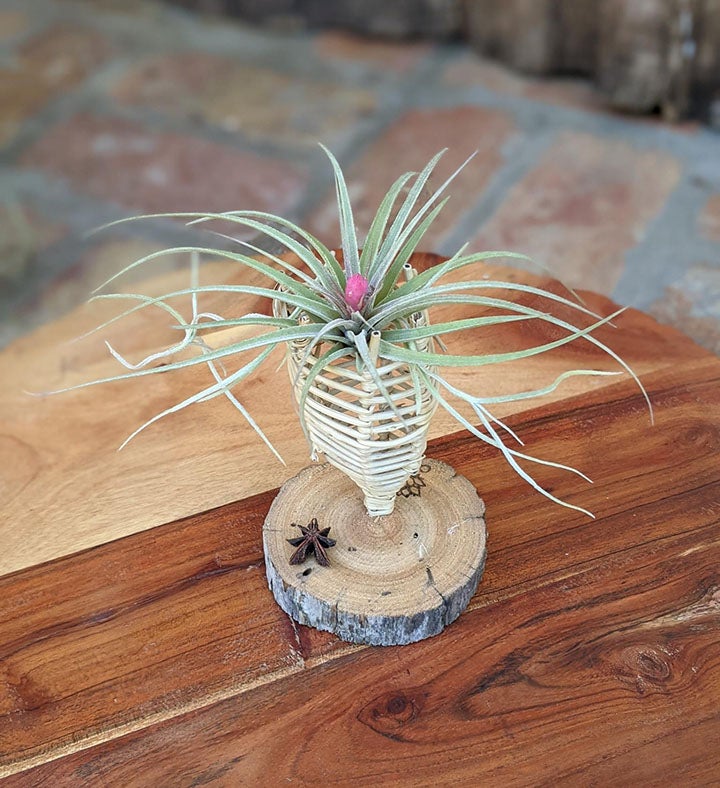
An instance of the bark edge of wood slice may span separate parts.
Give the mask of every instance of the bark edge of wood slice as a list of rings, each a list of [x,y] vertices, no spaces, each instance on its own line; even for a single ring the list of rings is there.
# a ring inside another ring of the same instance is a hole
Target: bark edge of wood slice
[[[365,511],[362,493],[352,480],[328,464],[307,467],[283,485],[268,512],[262,531],[268,584],[279,606],[298,623],[329,631],[346,641],[372,645],[397,645],[411,643],[438,634],[461,614],[473,596],[483,572],[486,555],[485,505],[472,484],[447,464],[426,458],[418,476],[412,478],[399,494],[393,514],[373,519]],[[286,541],[301,534],[293,524],[306,525],[315,517],[321,529],[330,527],[329,536],[337,541],[328,551],[329,567],[320,566],[312,553],[301,566],[288,563],[295,548]]]

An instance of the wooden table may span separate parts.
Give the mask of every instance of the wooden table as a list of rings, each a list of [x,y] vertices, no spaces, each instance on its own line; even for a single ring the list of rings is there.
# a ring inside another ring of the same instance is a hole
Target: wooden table
[[[599,333],[640,372],[655,407],[656,425],[650,427],[641,395],[629,379],[572,380],[543,401],[501,409],[535,455],[573,464],[592,475],[594,485],[547,467],[538,476],[555,494],[595,511],[596,521],[554,505],[529,489],[496,454],[440,416],[427,454],[454,466],[477,486],[488,506],[489,551],[486,574],[466,613],[440,636],[408,647],[356,647],[294,624],[275,605],[265,583],[260,528],[278,485],[308,461],[289,404],[289,386],[269,368],[243,390],[246,402],[287,456],[287,469],[276,463],[225,405],[217,400],[162,421],[119,454],[113,449],[141,421],[198,388],[201,373],[91,388],[60,396],[33,398],[25,394],[103,375],[112,369],[100,341],[65,342],[99,319],[92,310],[80,310],[9,347],[0,357],[0,476],[4,514],[0,529],[0,768],[9,785],[275,785],[293,784],[433,785],[712,785],[720,782],[720,362],[678,333],[633,310]],[[607,365],[586,342],[533,360],[519,373],[494,368],[481,382],[485,391],[519,383],[533,387],[569,365]],[[108,328],[110,339],[129,353],[147,351],[159,315],[148,315],[126,336]],[[517,271],[488,269],[488,275],[536,281]],[[613,305],[588,293],[588,304],[607,313]],[[546,338],[526,327],[514,339],[536,341]],[[232,279],[225,269],[214,268],[209,277]]]

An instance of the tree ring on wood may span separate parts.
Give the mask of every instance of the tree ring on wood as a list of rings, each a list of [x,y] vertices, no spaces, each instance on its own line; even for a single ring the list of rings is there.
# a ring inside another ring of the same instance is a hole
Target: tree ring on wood
[[[439,633],[465,609],[482,575],[486,554],[485,505],[470,482],[443,462],[426,460],[420,472],[422,484],[412,484],[407,496],[399,494],[393,514],[372,519],[366,512],[361,491],[346,475],[327,464],[307,467],[283,485],[264,522],[263,536],[268,583],[280,607],[299,623],[334,633],[345,641],[376,645],[408,644]],[[286,540],[299,534],[293,523],[306,525],[315,517],[321,529],[328,527],[336,545],[328,550],[330,567],[321,567],[311,555],[301,567],[288,563],[294,549]]]

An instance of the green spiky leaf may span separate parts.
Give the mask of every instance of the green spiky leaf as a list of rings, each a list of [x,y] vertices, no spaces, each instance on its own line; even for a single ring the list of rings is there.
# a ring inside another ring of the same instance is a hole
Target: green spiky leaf
[[[334,176],[342,262],[320,240],[290,220],[266,212],[249,210],[223,212],[155,214],[112,222],[107,227],[139,219],[180,219],[199,232],[208,223],[224,222],[228,232],[213,229],[210,234],[242,247],[240,253],[201,243],[156,251],[128,264],[99,288],[168,254],[187,254],[191,257],[190,287],[153,297],[138,293],[101,293],[95,299],[129,299],[133,304],[83,337],[149,308],[163,311],[182,334],[178,341],[132,363],[106,342],[111,354],[127,371],[111,377],[79,384],[71,389],[205,365],[214,382],[144,423],[131,437],[166,416],[193,405],[224,396],[279,459],[278,452],[232,390],[260,367],[276,347],[300,341],[305,349],[298,369],[298,412],[302,428],[311,440],[303,409],[314,381],[333,364],[350,360],[375,384],[399,429],[407,428],[420,411],[423,388],[467,430],[499,451],[522,478],[553,501],[588,514],[582,507],[560,500],[536,482],[520,463],[540,464],[587,476],[557,462],[535,458],[505,443],[502,438],[523,444],[518,435],[488,410],[488,406],[550,395],[568,378],[628,373],[641,389],[653,417],[648,394],[629,365],[593,333],[621,313],[603,317],[588,309],[573,290],[570,299],[532,285],[484,279],[482,265],[500,258],[528,262],[524,254],[500,251],[467,253],[465,246],[443,263],[418,274],[408,265],[448,200],[444,193],[473,156],[456,169],[426,200],[422,196],[445,151],[440,151],[417,173],[400,174],[381,201],[360,251],[347,182],[336,158],[323,146]],[[569,369],[539,388],[490,396],[476,395],[452,385],[438,370],[446,367],[471,368],[500,363],[517,363],[574,341],[587,341],[619,365],[619,370]],[[477,352],[469,356],[435,351],[435,344],[446,350],[441,337],[469,330],[491,331],[500,324],[530,320],[543,322],[563,331],[561,338],[535,346],[501,352],[485,351],[479,338]],[[221,257],[261,278],[267,286],[244,284],[199,286],[198,256]],[[263,300],[274,315],[246,311],[234,317],[201,311],[199,301],[217,292]],[[383,365],[401,364],[414,384],[414,402],[398,407],[382,379]],[[478,315],[432,324],[432,309],[445,305],[477,309]],[[264,236],[291,253],[283,255],[262,251],[258,241],[235,239],[231,232],[238,227]],[[255,351],[260,352],[231,375],[224,371],[222,360]],[[209,339],[234,328],[244,337],[211,347]],[[381,331],[379,367],[369,351],[370,332]],[[450,402],[453,397],[473,412],[479,423],[473,423]],[[345,294],[349,277],[361,285],[360,295]],[[176,301],[189,298],[191,316],[185,319]],[[201,352],[190,359],[177,356],[193,346]],[[534,307],[512,300],[515,295],[532,297]],[[465,282],[447,279],[455,272],[463,272]],[[464,269],[478,269],[479,275],[468,278]],[[575,317],[569,319],[553,312],[558,308]]]

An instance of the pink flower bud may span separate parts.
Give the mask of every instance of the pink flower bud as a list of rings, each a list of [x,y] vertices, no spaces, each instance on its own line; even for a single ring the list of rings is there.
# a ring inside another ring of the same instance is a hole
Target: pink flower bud
[[[360,274],[353,274],[347,281],[345,291],[345,301],[352,311],[356,311],[360,308],[365,297],[368,291],[369,284],[367,279]]]

